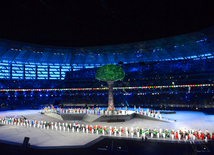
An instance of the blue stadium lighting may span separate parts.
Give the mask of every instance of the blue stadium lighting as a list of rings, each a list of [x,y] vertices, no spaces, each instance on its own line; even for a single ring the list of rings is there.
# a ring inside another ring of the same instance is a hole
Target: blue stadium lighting
[[[46,94],[46,97],[48,97],[48,94]]]
[[[41,93],[40,96],[41,97],[42,97]]]
[[[32,94],[31,97],[33,96]]]
[[[10,97],[10,95],[7,96]]]
[[[17,95],[14,96],[17,97]]]
[[[23,96],[26,97],[26,95]]]

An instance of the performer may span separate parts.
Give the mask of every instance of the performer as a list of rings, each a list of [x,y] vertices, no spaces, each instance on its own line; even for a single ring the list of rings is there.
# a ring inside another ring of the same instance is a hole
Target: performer
[[[201,135],[202,141],[205,137],[204,133],[201,133]]]
[[[166,133],[166,138],[170,138],[170,133],[167,128]]]
[[[169,135],[169,132],[167,128],[165,131],[165,137],[167,138],[171,137]]]
[[[144,129],[142,127],[142,135],[144,133]]]
[[[174,134],[174,129],[172,129],[171,134],[171,138],[173,138]]]
[[[176,132],[176,139],[178,139],[178,132]]]
[[[157,134],[156,127],[153,132],[154,136],[158,137],[157,136]]]
[[[173,132],[174,135],[174,129],[172,129],[171,134]]]
[[[151,117],[153,117],[153,111],[151,114]]]
[[[118,128],[116,128],[116,133],[119,134]]]
[[[201,130],[199,128],[199,136],[201,139]]]
[[[197,139],[201,139],[200,138],[198,130],[196,133],[197,135]]]
[[[210,134],[207,128],[206,132],[206,136],[209,141],[210,138]]]
[[[133,131],[133,127],[131,127],[131,131]]]
[[[206,129],[205,133],[207,133],[205,134],[209,133],[208,129]]]
[[[105,125],[104,130],[107,134],[108,130]]]
[[[181,140],[183,137],[183,133],[180,129]]]
[[[186,138],[189,139],[189,135],[186,129],[184,133],[184,138],[188,137]]]
[[[159,113],[159,118],[162,119],[161,113],[160,115]]]
[[[197,137],[197,136],[196,132],[193,132],[193,136]]]
[[[141,131],[139,129],[139,127],[137,127],[136,132],[137,132]]]
[[[123,133],[123,128],[121,126],[121,133]]]
[[[108,128],[106,126],[106,133],[108,133]]]
[[[162,133],[162,130],[160,126],[159,132]]]
[[[113,131],[114,134],[116,131],[116,126]]]
[[[147,129],[146,131],[146,135],[148,135],[149,137],[150,129]]]
[[[155,118],[158,118],[158,115],[156,111],[155,116]]]

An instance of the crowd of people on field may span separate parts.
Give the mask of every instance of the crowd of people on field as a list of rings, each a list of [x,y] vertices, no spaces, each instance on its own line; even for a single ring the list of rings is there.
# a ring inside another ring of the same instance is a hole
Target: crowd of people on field
[[[82,124],[78,123],[56,122],[42,121],[32,120],[28,120],[25,118],[0,118],[0,123],[4,124],[21,126],[28,127],[39,128],[53,130],[68,132],[77,133],[105,135],[108,136],[118,136],[142,138],[144,139],[149,138],[157,138],[184,140],[206,140],[204,141],[210,140],[214,140],[214,132],[210,132],[207,128],[205,131],[199,130],[189,129],[183,128],[185,129],[162,129],[161,127],[156,129],[156,128],[150,129],[152,128],[134,127],[131,126],[127,127],[118,126],[112,127],[114,126],[98,125]]]

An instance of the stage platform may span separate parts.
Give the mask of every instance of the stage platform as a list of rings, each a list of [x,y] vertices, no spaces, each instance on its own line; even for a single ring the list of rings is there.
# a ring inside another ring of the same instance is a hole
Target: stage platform
[[[124,127],[122,128],[128,127],[128,128],[132,127],[134,128],[139,127],[154,129],[154,128],[159,129],[160,127],[163,129],[175,129],[175,130],[187,128],[188,129],[194,129],[195,131],[200,129],[204,132],[207,128],[210,132],[214,131],[214,115],[207,115],[202,112],[192,111],[176,111],[176,114],[172,114],[170,115],[166,114],[162,114],[162,117],[172,119],[177,121],[175,122],[158,121],[149,119],[143,119],[136,117],[132,119],[128,120],[124,122],[89,122],[82,120],[84,119],[78,120],[63,120],[45,115],[41,115],[38,110],[12,110],[8,111],[1,111],[0,114],[1,117],[10,116],[22,116],[30,120],[40,120],[53,122],[70,123],[76,123],[92,125],[97,125],[117,127]],[[34,147],[43,148],[47,148],[52,147],[50,148],[69,147],[81,147],[88,146],[88,144],[92,144],[100,140],[100,137],[104,137],[100,134],[94,134],[74,133],[63,131],[59,131],[26,127],[22,126],[10,125],[6,125],[4,124],[0,126],[0,141],[5,143],[16,144],[22,144],[25,136],[30,138],[29,144]],[[125,136],[120,137],[125,139]],[[141,139],[136,137],[134,139]],[[150,140],[155,140],[154,138]],[[162,139],[165,141],[166,139]]]
[[[159,119],[154,117],[150,117],[143,115],[135,113],[132,113],[128,115],[103,115],[87,114],[80,113],[72,114],[73,113],[61,114],[48,112],[43,114],[49,117],[55,118],[59,120],[68,121],[77,121],[92,122],[122,122],[129,121],[134,118],[144,119],[149,120],[165,122],[171,121],[167,119]]]

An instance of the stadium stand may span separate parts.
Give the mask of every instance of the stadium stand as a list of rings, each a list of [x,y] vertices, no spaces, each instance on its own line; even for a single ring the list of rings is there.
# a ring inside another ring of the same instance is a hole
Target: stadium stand
[[[57,47],[29,44],[0,39],[0,98],[1,107],[38,107],[42,105],[48,105],[52,104],[64,106],[69,105],[81,105],[85,106],[92,105],[103,106],[107,104],[107,90],[62,90],[65,88],[107,88],[107,83],[96,80],[95,77],[96,70],[101,66],[108,63],[119,65],[124,69],[126,75],[123,80],[114,83],[114,87],[131,87],[154,86],[179,86],[172,88],[168,87],[163,89],[147,88],[149,89],[124,89],[114,90],[114,97],[116,106],[130,106],[134,105],[145,106],[169,106],[167,107],[176,106],[213,106],[213,93],[214,73],[213,74],[214,58],[213,52],[214,46],[213,37],[214,27],[207,30],[166,38],[141,42],[117,45],[113,45],[94,47],[75,48]],[[201,84],[209,84],[209,86],[193,87],[181,87],[178,85],[198,85]],[[17,89],[32,89],[31,91],[19,90]],[[46,89],[58,89],[50,92]],[[37,92],[33,89],[44,89]]]

